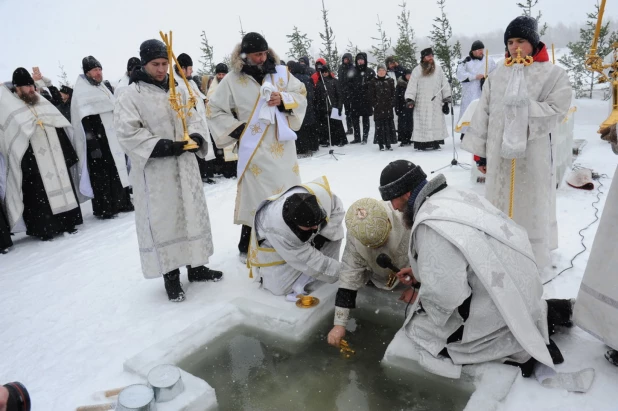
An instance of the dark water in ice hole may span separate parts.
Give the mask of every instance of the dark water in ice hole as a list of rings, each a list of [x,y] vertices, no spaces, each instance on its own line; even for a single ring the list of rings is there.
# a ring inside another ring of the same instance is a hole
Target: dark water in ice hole
[[[276,410],[373,411],[399,410],[414,411],[461,411],[471,395],[447,386],[427,381],[422,378],[392,370],[388,378],[380,362],[389,343],[397,332],[396,328],[359,320],[355,332],[347,332],[347,339],[356,354],[350,358],[344,358],[337,349],[326,344],[326,336],[332,325],[330,320],[319,329],[305,346],[292,349],[287,344],[269,337],[264,337],[254,330],[239,327],[222,336],[215,342],[204,348],[203,354],[198,354],[186,359],[180,366],[189,372],[206,381],[215,389],[220,411],[272,411]]]

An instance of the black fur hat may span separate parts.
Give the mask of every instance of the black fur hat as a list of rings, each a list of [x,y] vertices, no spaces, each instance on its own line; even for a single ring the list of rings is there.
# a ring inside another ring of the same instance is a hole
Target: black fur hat
[[[192,67],[193,63],[192,59],[189,55],[185,53],[181,53],[181,54],[177,56],[177,60],[180,67],[183,68]]]
[[[140,53],[141,63],[143,67],[149,62],[156,59],[161,58],[169,59],[168,58],[167,48],[162,41],[155,39],[151,39],[143,42],[140,46]]]
[[[220,63],[216,65],[215,70],[215,74],[224,73],[228,74],[229,70],[228,66],[224,63]]]
[[[91,69],[98,68],[102,69],[102,65],[101,64],[97,59],[92,56],[88,56],[82,59],[82,66],[84,74],[88,73]]]
[[[477,40],[473,42],[471,47],[471,51],[474,51],[484,49],[485,47],[482,41],[478,40]]]
[[[522,38],[529,41],[532,46],[536,49],[540,41],[540,38],[538,30],[538,24],[535,18],[526,16],[519,16],[512,21],[506,28],[504,36],[504,42],[506,46],[510,38]]]
[[[15,87],[28,86],[35,84],[33,79],[29,72],[23,67],[18,67],[14,72],[12,78],[12,82]]]
[[[421,60],[430,55],[433,55],[433,49],[429,47],[421,51]]]
[[[249,54],[259,52],[268,51],[269,47],[267,42],[261,34],[253,32],[250,32],[245,35],[242,40],[241,45],[241,53]]]
[[[139,58],[137,57],[132,57],[128,60],[127,65],[127,73],[129,73],[130,74],[133,70],[134,68],[141,65],[141,62]]]
[[[426,175],[421,168],[413,163],[406,160],[397,160],[388,164],[381,173],[379,190],[383,201],[390,201],[412,191],[422,182],[426,180]]]

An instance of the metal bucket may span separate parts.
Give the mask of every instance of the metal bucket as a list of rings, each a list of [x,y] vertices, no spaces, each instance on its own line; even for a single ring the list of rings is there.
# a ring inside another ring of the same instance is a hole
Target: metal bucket
[[[143,384],[135,384],[127,387],[120,392],[118,398],[118,402],[116,407],[116,411],[156,411],[155,396],[152,388]]]
[[[153,390],[156,402],[164,402],[171,401],[184,391],[184,387],[179,368],[173,365],[164,364],[155,367],[148,373],[148,384]]]

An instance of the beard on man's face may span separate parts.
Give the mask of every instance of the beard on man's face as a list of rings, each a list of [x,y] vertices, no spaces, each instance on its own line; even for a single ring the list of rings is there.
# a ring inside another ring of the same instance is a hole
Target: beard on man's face
[[[35,105],[39,100],[39,96],[35,91],[29,92],[27,93],[22,91],[18,91],[18,97],[27,104],[30,105]]]
[[[421,67],[424,75],[429,75],[433,73],[435,69],[435,63],[434,61],[428,62],[429,61],[424,61],[422,62],[421,63]]]

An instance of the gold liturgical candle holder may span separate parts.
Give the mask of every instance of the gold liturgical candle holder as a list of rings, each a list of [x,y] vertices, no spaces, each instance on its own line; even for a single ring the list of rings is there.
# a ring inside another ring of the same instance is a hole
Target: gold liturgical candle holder
[[[311,308],[317,306],[320,302],[318,298],[312,296],[298,295],[297,296],[296,306],[300,308]]]
[[[534,61],[533,57],[530,56],[522,57],[522,50],[519,46],[517,49],[517,55],[515,58],[511,57],[506,58],[504,62],[505,66],[510,67],[514,65],[515,64],[523,64],[524,66],[528,66],[532,64]]]
[[[340,352],[345,358],[349,358],[353,355],[355,354],[355,350],[351,349],[348,342],[346,340],[342,339],[340,343]]]

